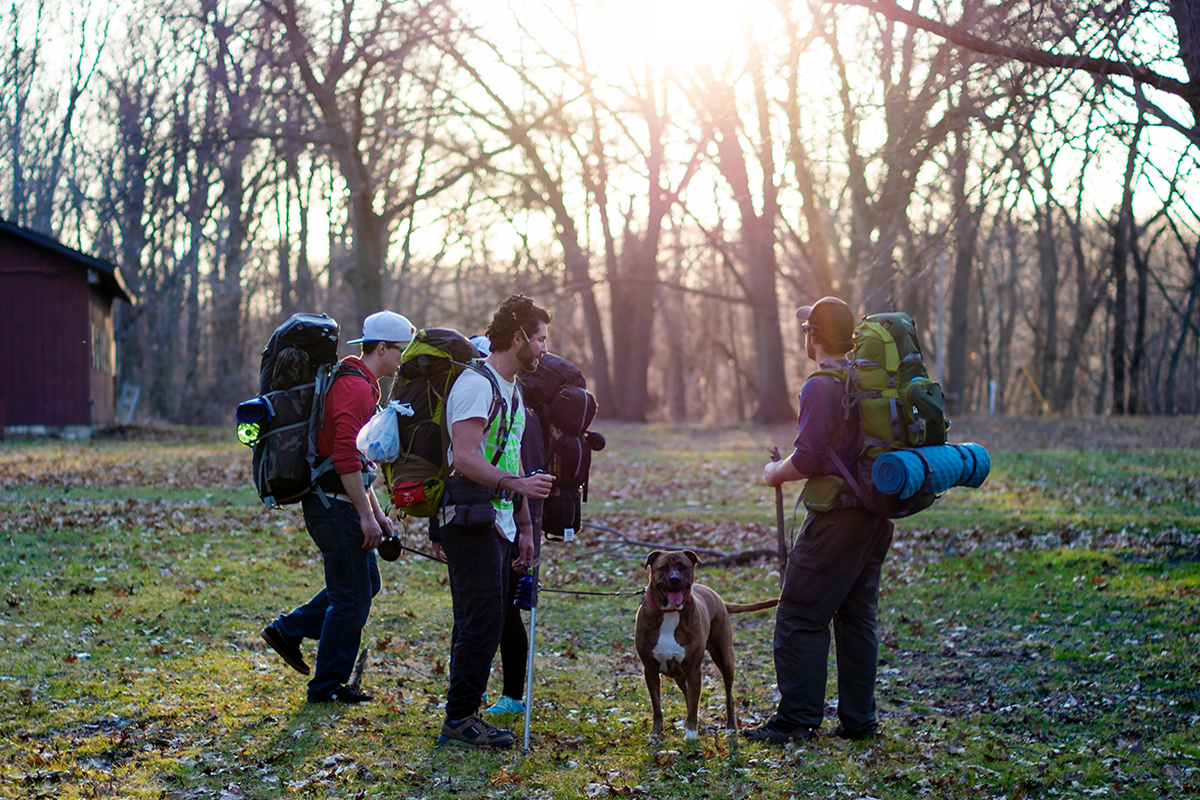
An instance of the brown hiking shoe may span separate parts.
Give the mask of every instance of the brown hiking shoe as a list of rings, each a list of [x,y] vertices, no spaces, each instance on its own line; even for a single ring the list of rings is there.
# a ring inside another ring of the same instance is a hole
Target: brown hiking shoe
[[[458,721],[455,725],[448,719],[444,722],[437,740],[438,745],[449,743],[480,747],[511,747],[515,740],[513,732],[494,727],[474,714]]]
[[[262,638],[288,665],[301,674],[310,675],[310,668],[305,662],[299,646],[288,645],[280,633],[272,625],[265,628],[260,634]]]
[[[777,745],[784,745],[794,742],[810,741],[815,738],[816,732],[813,728],[799,727],[788,730],[779,729],[768,722],[756,727],[743,728],[742,733],[743,737],[752,741],[764,742]]]

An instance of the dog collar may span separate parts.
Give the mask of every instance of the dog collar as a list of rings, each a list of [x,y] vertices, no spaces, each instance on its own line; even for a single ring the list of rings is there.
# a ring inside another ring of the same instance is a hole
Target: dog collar
[[[692,601],[692,587],[689,585],[682,603],[678,608],[665,609],[660,607],[655,603],[651,591],[646,591],[645,598],[653,610],[666,613],[680,610]]]

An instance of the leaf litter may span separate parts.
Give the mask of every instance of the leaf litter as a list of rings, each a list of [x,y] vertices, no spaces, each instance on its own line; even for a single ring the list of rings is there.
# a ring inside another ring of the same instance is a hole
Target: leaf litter
[[[382,702],[344,716],[303,704],[303,685],[256,638],[264,621],[320,588],[319,561],[294,509],[272,515],[250,505],[213,505],[182,494],[211,480],[231,491],[245,488],[241,449],[163,442],[137,447],[138,457],[63,444],[0,450],[2,570],[6,582],[0,642],[12,655],[0,678],[0,795],[94,797],[459,796],[631,796],[667,782],[675,796],[1006,796],[1185,796],[1197,792],[1197,608],[1196,533],[1159,513],[1136,525],[1039,529],[899,525],[882,587],[879,696],[883,740],[865,745],[828,738],[780,750],[723,738],[719,684],[707,666],[700,746],[686,748],[679,732],[647,744],[649,710],[630,636],[646,548],[613,545],[613,531],[642,542],[732,553],[774,546],[773,515],[755,520],[699,508],[688,514],[587,508],[590,523],[573,545],[543,545],[543,587],[630,593],[601,598],[542,594],[531,754],[450,752],[431,746],[440,718],[451,619],[440,567],[412,555],[384,569],[385,584],[365,633],[370,651],[366,680]],[[742,722],[764,720],[774,705],[769,613],[735,619],[739,663],[736,694]],[[677,471],[654,483],[654,459],[634,454],[629,468],[598,469],[593,491],[619,491],[613,479],[632,469],[658,487],[652,496],[672,509],[695,506],[696,482],[735,479],[710,452],[693,476]],[[772,558],[702,571],[701,579],[738,603],[771,596],[779,587]],[[1163,504],[1188,493],[1187,456],[1168,455],[1139,496]],[[128,486],[159,490],[150,499],[22,496],[20,486],[61,487],[68,480],[83,490]],[[1079,482],[1074,450],[1057,459],[1042,453],[1038,474],[998,476],[1013,485],[1038,479],[1047,494],[1066,492],[1047,465]],[[1102,481],[1148,469],[1133,449]],[[713,437],[750,453],[755,431]],[[665,690],[667,717],[683,716],[679,692]],[[752,477],[741,476],[738,492],[758,491]],[[182,469],[180,453],[206,466]],[[423,546],[418,526],[410,526],[411,545]]]

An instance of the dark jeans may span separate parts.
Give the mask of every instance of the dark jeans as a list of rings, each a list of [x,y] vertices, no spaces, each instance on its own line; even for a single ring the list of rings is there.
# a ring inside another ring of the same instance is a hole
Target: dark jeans
[[[360,517],[352,504],[334,499],[326,509],[319,498],[311,494],[301,500],[307,531],[322,553],[326,586],[308,602],[276,620],[273,627],[289,642],[297,644],[304,638],[319,640],[314,674],[308,685],[308,699],[319,699],[347,682],[351,675],[358,654],[362,631],[370,611],[372,599],[380,590],[381,582],[374,551],[364,551]]]
[[[474,526],[443,525],[438,533],[447,561],[454,620],[451,639],[450,676],[446,705],[446,719],[458,720],[473,714],[479,709],[486,689],[492,661],[499,645],[506,612],[507,587],[511,564],[508,541],[490,523]]]
[[[851,734],[865,734],[876,730],[875,683],[878,657],[877,612],[881,568],[892,540],[893,523],[857,507],[823,513],[809,512],[789,556],[777,612],[774,642],[774,660],[781,699],[771,724],[779,729],[818,728],[823,720],[829,641],[829,623],[833,622],[836,647],[839,721]]]

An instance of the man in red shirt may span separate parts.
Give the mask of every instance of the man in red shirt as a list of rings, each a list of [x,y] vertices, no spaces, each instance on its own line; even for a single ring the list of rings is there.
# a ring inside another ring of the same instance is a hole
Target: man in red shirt
[[[327,396],[324,417],[318,434],[317,451],[321,459],[331,458],[334,468],[317,481],[323,492],[310,492],[302,501],[306,528],[322,553],[326,586],[307,603],[282,616],[262,631],[262,637],[292,668],[307,676],[310,672],[299,647],[304,638],[319,640],[315,673],[308,685],[308,702],[361,703],[373,698],[347,687],[373,599],[381,584],[374,551],[386,534],[392,535],[392,526],[369,487],[374,474],[370,464],[363,459],[354,444],[359,431],[374,413],[380,396],[378,378],[393,376],[399,367],[402,352],[413,337],[414,327],[404,316],[384,310],[368,317],[363,326],[363,336],[348,343],[361,345],[361,357],[350,356],[340,361]]]

